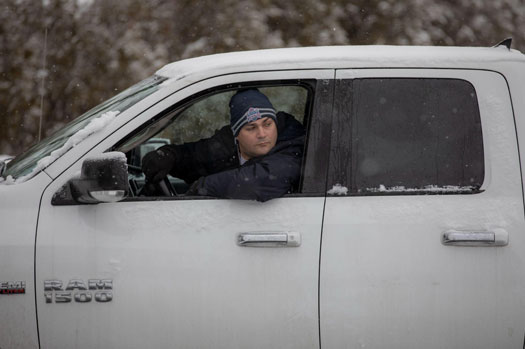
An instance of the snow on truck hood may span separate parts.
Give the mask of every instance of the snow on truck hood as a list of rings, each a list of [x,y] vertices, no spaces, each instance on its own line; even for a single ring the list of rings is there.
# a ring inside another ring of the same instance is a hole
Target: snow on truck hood
[[[98,134],[109,126],[118,115],[158,90],[160,84],[167,79],[159,76],[153,76],[141,81],[95,107],[73,120],[58,131],[43,140],[9,162],[0,180],[0,184],[12,184],[25,182],[50,165],[67,152],[94,134]]]
[[[22,182],[30,178],[53,162],[68,151],[70,149],[76,146],[89,136],[102,130],[119,114],[119,111],[108,111],[97,118],[92,120],[88,125],[70,137],[62,147],[54,151],[48,156],[45,157],[38,161],[37,166],[33,169],[31,173],[16,180],[18,182]]]
[[[119,113],[119,111],[109,111],[92,120],[83,128],[70,137],[61,148],[55,150],[49,155],[39,160],[36,165],[29,174],[15,179],[11,176],[7,176],[6,178],[0,177],[0,184],[13,184],[25,182],[44,169],[69,150],[80,143],[91,135],[100,131],[105,128],[108,124],[112,122]]]

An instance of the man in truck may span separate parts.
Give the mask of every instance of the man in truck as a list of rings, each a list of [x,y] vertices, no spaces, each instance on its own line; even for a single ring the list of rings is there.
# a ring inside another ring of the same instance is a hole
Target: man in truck
[[[223,198],[256,200],[262,202],[282,196],[298,186],[300,175],[305,136],[304,126],[291,115],[284,112],[276,112],[268,97],[256,89],[245,89],[237,92],[230,100],[230,125],[225,126],[209,138],[179,145],[166,145],[144,156],[142,167],[148,182],[157,183],[170,174],[192,184],[186,195],[201,195]]]

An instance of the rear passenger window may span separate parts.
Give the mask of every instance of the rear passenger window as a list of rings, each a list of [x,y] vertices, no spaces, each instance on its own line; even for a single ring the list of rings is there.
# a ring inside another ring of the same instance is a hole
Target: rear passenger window
[[[470,193],[479,191],[484,179],[484,160],[481,123],[475,88],[468,81],[451,79],[395,79],[357,79],[353,81],[353,99],[351,117],[352,138],[351,145],[351,189],[352,193],[425,192],[433,192],[437,193],[454,192]]]

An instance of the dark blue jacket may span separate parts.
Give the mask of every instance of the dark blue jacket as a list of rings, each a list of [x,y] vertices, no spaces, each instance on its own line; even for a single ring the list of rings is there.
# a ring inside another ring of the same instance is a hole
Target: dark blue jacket
[[[275,198],[280,197],[298,187],[301,169],[305,136],[304,127],[292,116],[283,112],[278,112],[277,117],[278,138],[274,148],[266,155],[250,159],[241,166],[239,163],[238,154],[233,135],[229,126],[225,126],[210,138],[180,145],[168,145],[161,148],[172,152],[177,161],[170,174],[193,184],[187,194],[192,195],[202,195],[223,198],[255,200],[263,202]]]

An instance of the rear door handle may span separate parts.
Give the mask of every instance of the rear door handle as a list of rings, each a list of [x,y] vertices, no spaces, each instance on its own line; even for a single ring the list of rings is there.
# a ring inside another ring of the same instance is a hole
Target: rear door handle
[[[294,232],[248,232],[246,233],[239,233],[237,239],[237,244],[242,247],[296,247],[300,246],[301,242],[301,237],[300,233]]]
[[[441,241],[443,245],[462,246],[483,246],[487,247],[496,246],[504,246],[508,244],[508,233],[502,229],[496,229],[493,231],[472,231],[452,230],[444,232],[442,235]]]

